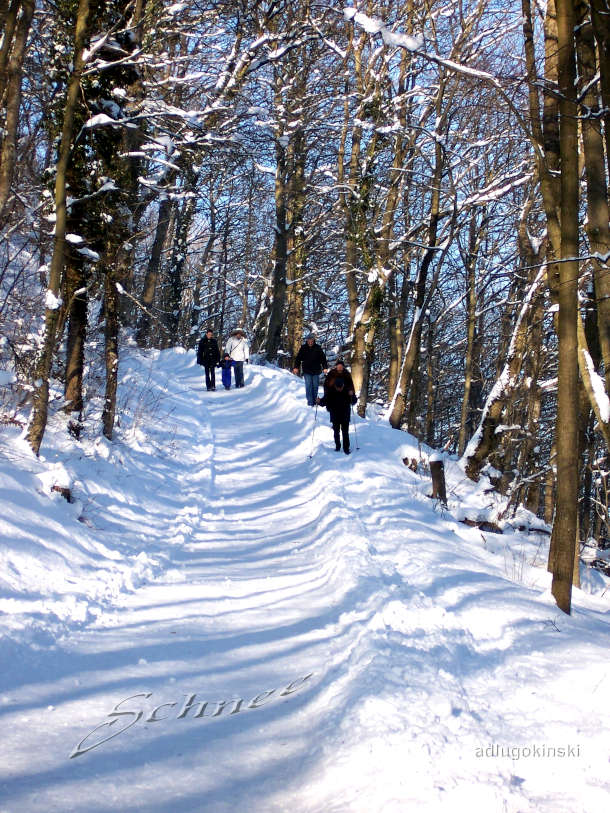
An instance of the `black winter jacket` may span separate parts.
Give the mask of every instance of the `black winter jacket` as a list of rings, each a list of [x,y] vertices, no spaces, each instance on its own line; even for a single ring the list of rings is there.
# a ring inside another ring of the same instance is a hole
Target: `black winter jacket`
[[[207,367],[212,367],[219,363],[220,359],[220,353],[217,341],[215,337],[209,338],[205,335],[199,342],[197,353],[197,364]]]
[[[354,394],[345,387],[340,391],[333,387],[325,388],[323,398],[319,400],[320,405],[325,406],[330,413],[331,423],[349,423],[351,411],[351,407],[357,400]]]
[[[327,360],[322,348],[315,342],[311,347],[306,343],[302,345],[295,359],[294,367],[298,368],[301,363],[303,372],[304,373],[315,375],[321,374],[322,370],[327,368]]]

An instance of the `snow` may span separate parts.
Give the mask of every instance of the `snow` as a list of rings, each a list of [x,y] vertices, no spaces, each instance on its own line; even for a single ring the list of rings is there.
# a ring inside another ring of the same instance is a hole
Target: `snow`
[[[272,166],[264,165],[257,162],[253,162],[255,167],[259,172],[270,174],[275,176],[276,172],[276,168]]]
[[[385,44],[394,47],[403,47],[411,51],[416,51],[422,48],[423,44],[423,36],[414,37],[404,34],[394,32],[388,29],[380,19],[370,17],[352,7],[346,7],[344,10],[344,15],[347,20],[351,20],[362,27],[368,33],[373,35],[380,33]]]
[[[88,119],[83,126],[83,128],[93,128],[99,126],[104,126],[109,124],[116,125],[116,120],[105,114],[101,113]]]
[[[95,262],[99,261],[100,255],[96,252],[88,248],[81,248],[76,250],[91,261]]]
[[[367,33],[374,34],[379,33],[384,28],[382,20],[370,17],[361,12],[357,12],[353,16],[354,22],[362,26]]]
[[[596,372],[592,359],[589,353],[586,349],[582,348],[581,351],[590,379],[592,388],[597,406],[596,413],[604,424],[610,423],[610,400],[606,392],[604,382],[600,375]]]
[[[0,703],[4,720],[0,784],[1,809],[23,813],[85,811],[365,811],[472,809],[514,813],[599,812],[607,810],[609,721],[603,711],[610,629],[609,580],[583,567],[583,582],[592,592],[574,591],[574,615],[566,617],[555,608],[545,567],[548,534],[519,532],[508,521],[501,536],[459,523],[462,517],[496,517],[504,506],[499,497],[466,480],[456,461],[444,456],[449,509],[440,511],[428,497],[430,449],[373,415],[352,425],[353,455],[335,454],[326,411],[306,407],[302,381],[284,371],[247,364],[245,389],[206,393],[193,351],[137,351],[127,345],[121,358],[117,438],[112,444],[86,427],[80,443],[68,435],[64,413],[52,413],[40,458],[34,457],[16,427],[0,432],[0,588],[2,669]],[[71,488],[72,503],[51,488],[55,485]],[[418,460],[418,474],[404,466],[403,458]]]
[[[14,373],[8,370],[0,369],[0,387],[4,387],[16,382],[16,377]]]
[[[412,37],[408,35],[393,32],[384,27],[381,32],[384,42],[388,45],[396,47],[402,47],[408,50],[415,51],[421,49],[423,45],[423,37]]]
[[[359,305],[355,313],[354,318],[354,328],[358,327],[362,319],[366,305],[366,301],[365,301]]]
[[[60,296],[56,296],[50,289],[47,289],[45,297],[45,307],[50,310],[55,310],[61,307],[62,303],[62,300]]]

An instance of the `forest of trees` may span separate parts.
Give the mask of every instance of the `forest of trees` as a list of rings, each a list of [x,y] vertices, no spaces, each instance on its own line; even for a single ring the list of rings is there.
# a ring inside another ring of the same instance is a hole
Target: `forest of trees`
[[[2,421],[22,422],[30,447],[38,454],[50,413],[66,413],[66,432],[114,434],[121,346],[192,348],[208,324],[224,339],[233,327],[244,326],[260,359],[289,368],[306,331],[313,330],[324,347],[347,358],[357,389],[361,416],[372,401],[383,408],[390,424],[463,459],[465,473],[476,481],[485,471],[513,510],[521,504],[553,525],[549,565],[557,604],[569,613],[572,581],[580,547],[607,541],[610,425],[610,237],[608,188],[610,153],[610,8],[608,0],[361,0],[337,3],[312,0],[109,0],[0,0],[0,366],[15,373],[16,382],[0,390]]]

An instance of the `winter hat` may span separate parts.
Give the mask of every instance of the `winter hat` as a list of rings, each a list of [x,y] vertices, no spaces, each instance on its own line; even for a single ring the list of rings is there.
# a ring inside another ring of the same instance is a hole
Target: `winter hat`
[[[313,340],[315,341],[315,336],[311,333],[309,333],[306,337],[306,341]]]
[[[343,389],[344,385],[344,379],[340,377],[337,377],[334,382],[334,386],[339,390]]]
[[[344,368],[345,366],[343,359],[338,359],[335,364],[335,367],[339,365],[342,365]]]

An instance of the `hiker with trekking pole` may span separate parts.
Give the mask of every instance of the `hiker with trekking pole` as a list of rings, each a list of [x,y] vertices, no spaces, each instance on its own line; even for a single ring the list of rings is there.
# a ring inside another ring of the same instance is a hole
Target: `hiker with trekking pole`
[[[326,407],[330,414],[330,420],[333,427],[336,452],[341,450],[341,440],[343,444],[343,450],[346,455],[350,454],[349,426],[352,408],[357,401],[355,393],[353,380],[349,372],[345,368],[343,361],[339,359],[333,369],[329,371],[324,384],[324,395],[322,399],[317,398],[316,403]]]

